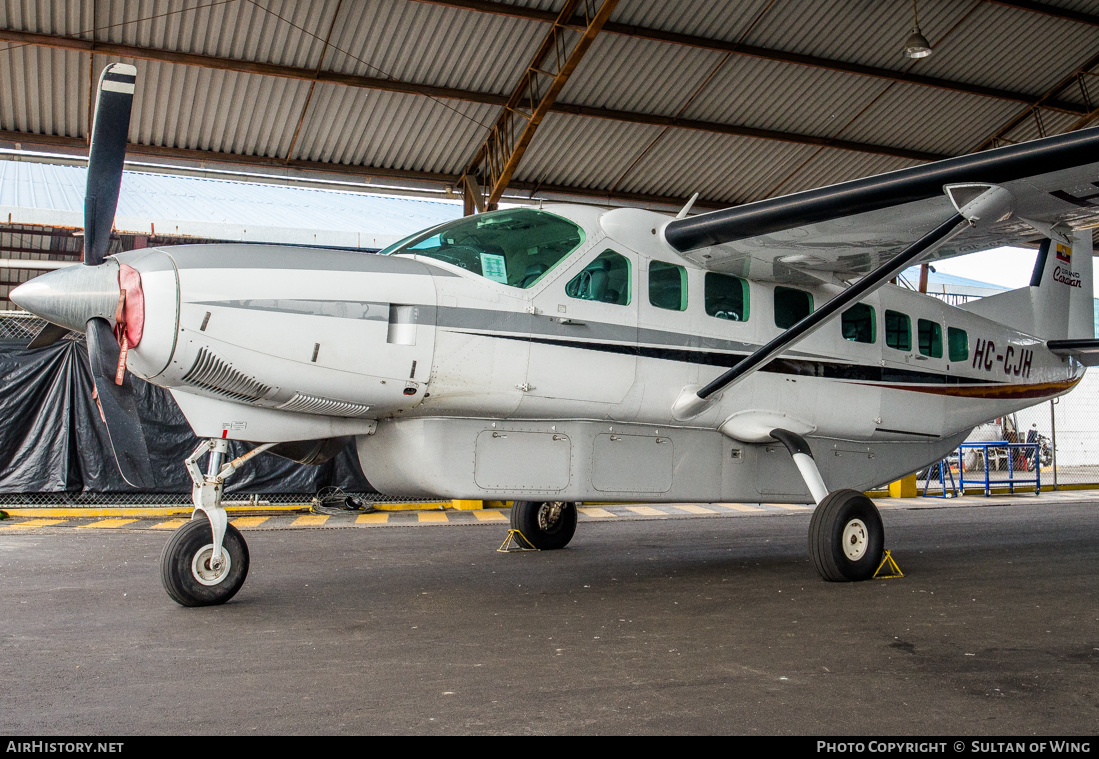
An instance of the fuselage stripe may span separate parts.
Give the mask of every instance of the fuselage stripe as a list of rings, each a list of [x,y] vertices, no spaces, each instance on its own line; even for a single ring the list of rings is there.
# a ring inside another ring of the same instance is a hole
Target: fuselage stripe
[[[841,380],[859,383],[906,383],[902,385],[891,384],[885,386],[899,389],[911,389],[908,385],[912,383],[963,386],[968,389],[1011,387],[1004,383],[883,366],[837,363],[780,357],[769,362],[759,371]],[[748,354],[726,353],[634,344],[603,343],[535,337],[526,335],[510,335],[487,333],[475,333],[491,337],[585,350],[590,350],[712,366],[731,367],[739,363]]]

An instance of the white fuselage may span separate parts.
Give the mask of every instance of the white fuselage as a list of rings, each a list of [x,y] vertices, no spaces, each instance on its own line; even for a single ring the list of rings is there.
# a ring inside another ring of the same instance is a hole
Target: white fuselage
[[[197,435],[267,442],[356,435],[364,473],[375,487],[392,494],[555,500],[806,500],[806,489],[784,448],[766,441],[769,429],[784,427],[809,438],[827,486],[862,489],[896,478],[952,450],[975,425],[1066,391],[1082,376],[1080,365],[1049,353],[1042,340],[923,295],[889,285],[861,301],[873,309],[873,342],[845,340],[839,317],[825,324],[776,361],[729,388],[698,417],[674,420],[670,409],[685,386],[705,384],[776,335],[775,282],[747,281],[746,319],[736,322],[707,314],[706,271],[686,262],[655,233],[668,217],[648,212],[567,206],[549,210],[584,227],[584,242],[528,289],[502,284],[448,262],[413,255],[377,256],[353,252],[239,245],[191,246],[133,251],[117,257],[141,273],[146,305],[145,336],[129,356],[130,371],[172,391]],[[629,294],[621,305],[570,296],[565,289],[606,249],[629,260]],[[649,300],[652,261],[685,268],[682,310],[659,308]],[[888,346],[886,310],[909,317],[910,348]],[[942,356],[921,353],[918,329],[939,324]],[[795,284],[819,306],[841,290],[841,284]],[[950,358],[949,330],[967,335],[966,356]]]

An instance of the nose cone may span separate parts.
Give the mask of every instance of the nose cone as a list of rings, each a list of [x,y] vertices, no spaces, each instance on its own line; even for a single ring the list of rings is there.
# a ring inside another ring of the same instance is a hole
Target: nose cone
[[[104,263],[97,266],[76,265],[48,272],[19,286],[10,293],[9,298],[21,308],[47,321],[72,330],[83,332],[88,321],[97,317],[104,318],[112,323],[120,292],[118,281],[118,262],[108,258]]]

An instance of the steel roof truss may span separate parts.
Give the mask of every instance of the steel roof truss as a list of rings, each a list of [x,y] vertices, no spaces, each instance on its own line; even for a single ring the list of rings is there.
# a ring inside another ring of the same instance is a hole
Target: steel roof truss
[[[502,196],[542,120],[552,107],[558,95],[616,6],[619,0],[604,0],[598,10],[593,9],[595,0],[567,0],[486,138],[465,171],[467,175],[481,170],[487,195],[483,206],[493,209]],[[566,24],[576,13],[582,2],[586,26],[578,33]]]

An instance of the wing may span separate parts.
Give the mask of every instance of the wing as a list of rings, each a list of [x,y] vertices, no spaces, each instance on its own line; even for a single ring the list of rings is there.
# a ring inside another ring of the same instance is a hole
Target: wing
[[[994,183],[1010,190],[1015,202],[1015,213],[1005,221],[968,229],[933,251],[925,260],[938,260],[1008,244],[1028,243],[1051,234],[1051,229],[1078,229],[1099,224],[1099,129],[1090,129],[955,158],[668,222],[664,228],[665,239],[688,260],[708,269],[759,279],[790,282],[855,278],[871,271],[956,212],[944,189],[947,184]]]

